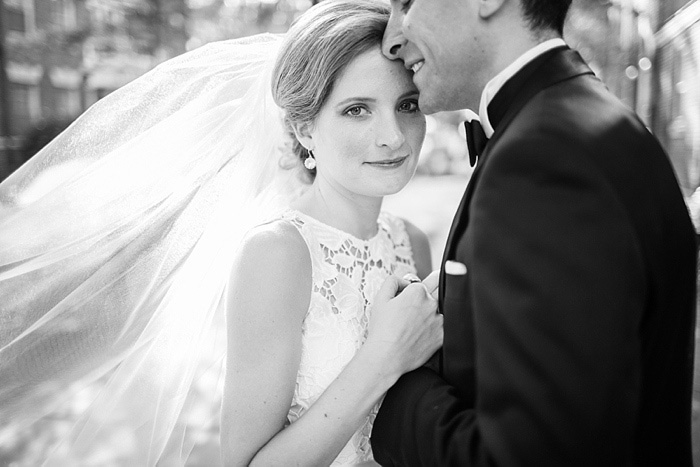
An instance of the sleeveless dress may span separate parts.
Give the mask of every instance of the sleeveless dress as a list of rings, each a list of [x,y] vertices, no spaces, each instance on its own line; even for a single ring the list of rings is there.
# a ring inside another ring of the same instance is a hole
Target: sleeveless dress
[[[281,216],[296,227],[308,246],[312,265],[312,289],[309,307],[302,326],[302,354],[291,407],[288,414],[288,423],[293,423],[301,417],[346,366],[366,339],[372,301],[384,280],[392,274],[400,277],[407,273],[415,274],[416,270],[408,235],[402,220],[383,211],[378,217],[378,233],[368,240],[360,239],[297,211],[287,210]],[[332,464],[336,466],[361,464],[373,460],[370,443],[372,425],[379,407],[378,403]]]

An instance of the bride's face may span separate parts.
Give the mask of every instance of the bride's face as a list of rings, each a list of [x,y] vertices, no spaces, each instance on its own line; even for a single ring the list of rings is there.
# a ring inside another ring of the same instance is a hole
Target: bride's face
[[[378,47],[364,53],[351,61],[334,84],[333,89],[308,133],[317,164],[316,183],[324,183],[343,191],[365,196],[378,197],[395,193],[404,187],[414,174],[425,133],[425,118],[418,108],[418,92],[411,78],[410,72],[404,68],[402,62],[386,60]]]

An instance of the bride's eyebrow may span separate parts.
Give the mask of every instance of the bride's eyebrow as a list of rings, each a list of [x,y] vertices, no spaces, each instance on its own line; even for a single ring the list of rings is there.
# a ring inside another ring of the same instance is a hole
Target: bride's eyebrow
[[[337,103],[337,106],[341,107],[348,104],[361,102],[360,103],[366,102],[373,103],[377,101],[377,100],[378,99],[369,97],[355,96],[356,97],[351,97],[344,99],[341,101]]]
[[[353,103],[373,103],[377,102],[377,98],[359,96],[355,96],[344,99],[336,104],[337,107],[341,107]],[[400,95],[397,100],[405,99],[405,98],[418,95],[420,91],[416,90],[410,90]]]

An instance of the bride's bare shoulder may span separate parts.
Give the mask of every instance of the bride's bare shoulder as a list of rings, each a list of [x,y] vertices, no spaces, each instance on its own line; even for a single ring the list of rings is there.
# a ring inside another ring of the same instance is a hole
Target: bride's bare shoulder
[[[267,282],[289,281],[293,280],[294,282],[311,275],[311,262],[307,245],[297,228],[288,221],[281,219],[280,219],[255,227],[248,232],[241,243],[235,263],[234,272],[241,279],[240,273],[250,278],[252,277],[265,278]]]
[[[276,220],[254,227],[246,234],[241,245],[241,249],[251,253],[262,256],[270,254],[279,258],[291,259],[297,256],[308,256],[308,249],[304,240],[298,229],[288,221],[284,219],[276,219]]]

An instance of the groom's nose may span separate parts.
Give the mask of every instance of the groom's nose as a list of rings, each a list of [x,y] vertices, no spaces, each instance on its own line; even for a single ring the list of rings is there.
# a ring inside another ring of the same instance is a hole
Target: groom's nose
[[[401,55],[402,49],[406,39],[403,36],[399,16],[392,14],[389,20],[383,37],[382,46],[382,52],[387,58],[393,60],[402,58]]]

